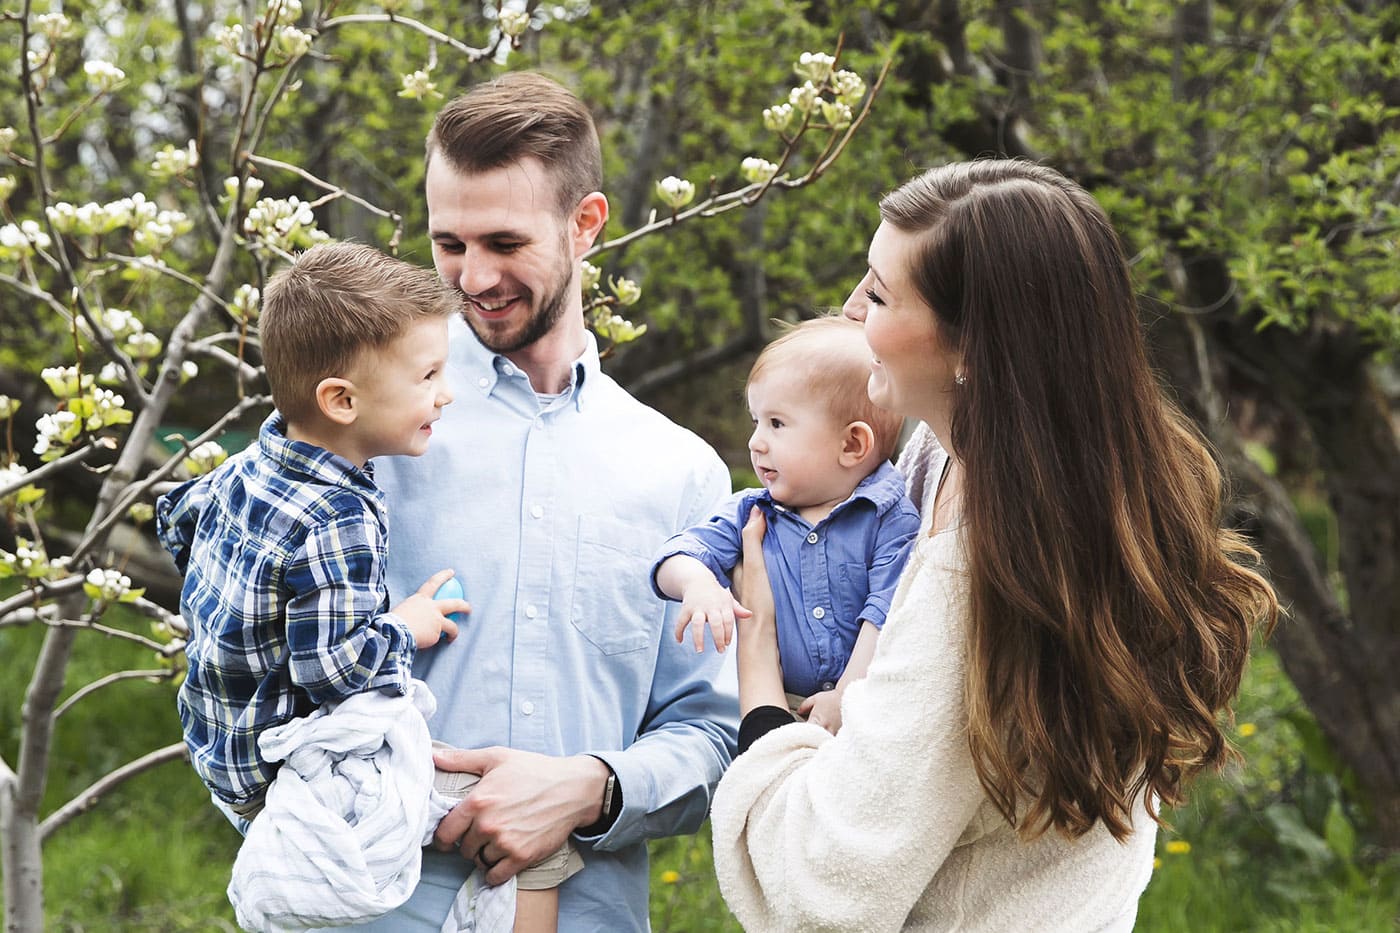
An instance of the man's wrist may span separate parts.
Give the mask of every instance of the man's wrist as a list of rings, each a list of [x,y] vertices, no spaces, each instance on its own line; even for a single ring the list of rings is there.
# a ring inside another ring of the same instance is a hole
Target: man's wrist
[[[614,771],[605,760],[595,755],[589,755],[603,765],[606,770],[606,776],[601,792],[597,819],[588,825],[579,827],[576,831],[580,836],[601,836],[612,828],[622,810],[622,789]]]

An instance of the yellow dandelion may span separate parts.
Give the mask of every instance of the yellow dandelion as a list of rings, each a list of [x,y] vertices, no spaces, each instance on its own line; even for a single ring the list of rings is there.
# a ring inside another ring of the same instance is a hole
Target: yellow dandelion
[[[1253,736],[1257,731],[1257,725],[1251,722],[1247,722],[1239,724],[1237,731],[1238,735],[1243,738],[1247,738]]]
[[[1160,869],[1163,863],[1162,859],[1159,857],[1154,857],[1153,862],[1153,869],[1155,870]]]
[[[1188,854],[1191,850],[1191,845],[1188,841],[1179,839],[1168,841],[1165,846],[1165,849],[1168,854],[1177,855],[1181,855]]]
[[[660,876],[660,881],[664,884],[671,885],[680,882],[680,873],[674,870],[666,870]]]

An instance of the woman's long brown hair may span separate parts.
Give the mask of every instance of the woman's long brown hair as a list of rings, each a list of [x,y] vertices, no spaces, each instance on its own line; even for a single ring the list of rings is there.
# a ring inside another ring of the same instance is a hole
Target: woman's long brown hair
[[[1052,828],[1078,837],[1101,821],[1118,840],[1130,833],[1134,804],[1146,792],[1147,811],[1157,818],[1156,802],[1178,803],[1188,778],[1232,753],[1216,721],[1239,687],[1254,628],[1276,623],[1279,605],[1270,585],[1250,567],[1258,556],[1239,535],[1221,527],[1221,475],[1200,434],[1164,395],[1149,365],[1124,251],[1103,210],[1086,191],[1049,168],[1018,161],[981,161],[934,168],[889,194],[880,205],[886,222],[919,238],[911,273],[950,345],[958,349],[966,382],[956,388],[949,443],[964,468],[963,518],[970,573],[969,741],[980,780],[991,801],[1027,839]]]

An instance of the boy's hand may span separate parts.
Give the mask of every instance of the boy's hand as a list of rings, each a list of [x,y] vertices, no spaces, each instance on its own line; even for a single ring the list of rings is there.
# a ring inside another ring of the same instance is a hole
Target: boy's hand
[[[434,574],[411,596],[392,608],[392,612],[402,620],[413,636],[417,647],[421,649],[436,645],[443,639],[454,640],[458,633],[458,625],[448,615],[459,612],[470,613],[471,607],[467,601],[459,599],[434,600],[432,596],[453,574],[453,570],[447,569]]]
[[[704,629],[708,625],[718,652],[724,652],[733,639],[735,620],[748,618],[751,614],[736,598],[715,579],[691,581],[685,588],[676,628],[676,641],[684,642],[686,628],[693,625],[692,635],[696,652],[701,653],[704,647]]]
[[[841,700],[845,690],[839,684],[834,690],[821,691],[805,699],[798,709],[798,714],[806,717],[807,721],[822,726],[834,735],[838,732],[842,724],[841,709]]]

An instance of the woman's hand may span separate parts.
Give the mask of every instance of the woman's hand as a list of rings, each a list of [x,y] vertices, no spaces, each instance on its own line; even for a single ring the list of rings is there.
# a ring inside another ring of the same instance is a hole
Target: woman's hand
[[[761,510],[754,506],[742,533],[743,555],[741,564],[734,574],[734,586],[739,602],[753,613],[748,619],[738,621],[737,657],[741,716],[760,706],[787,708],[778,651],[774,599],[762,551],[762,543],[766,528],[766,522]]]

